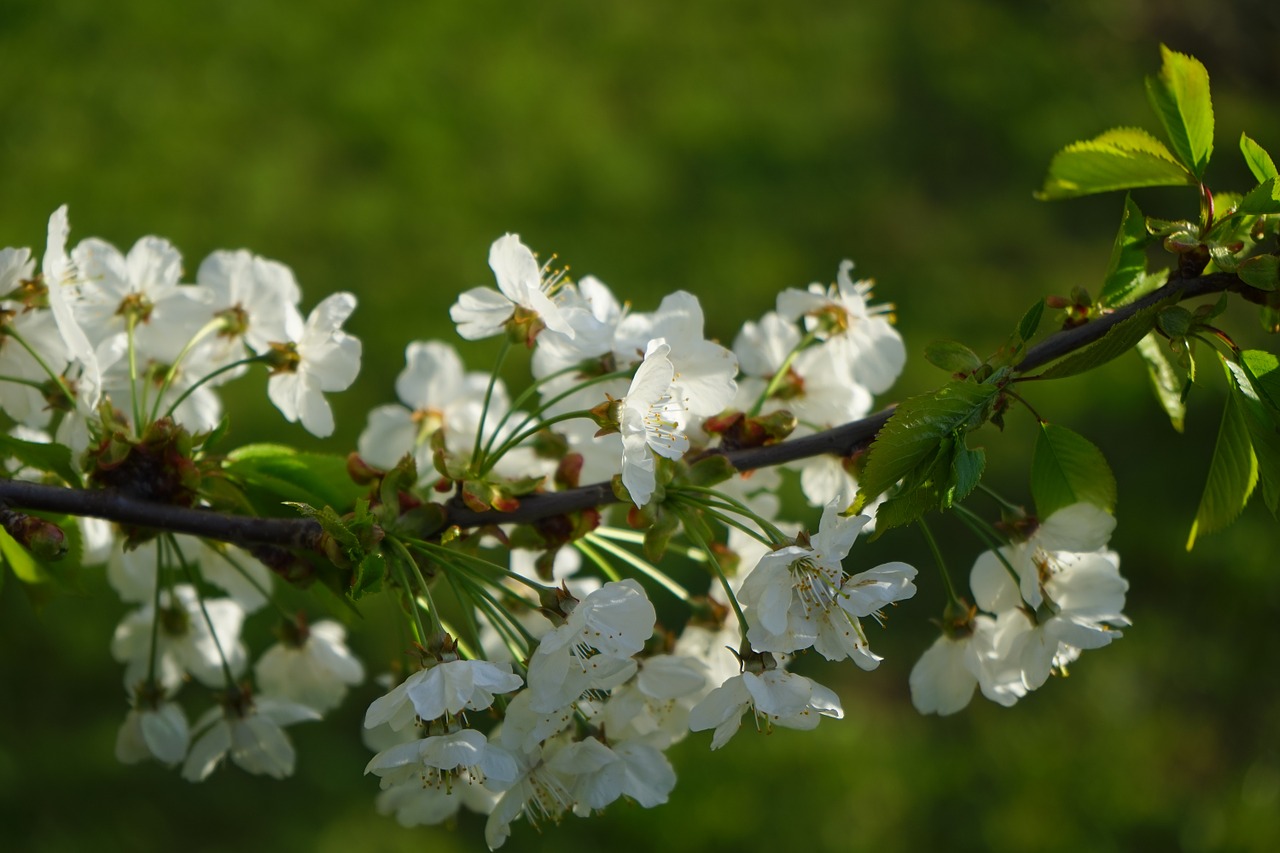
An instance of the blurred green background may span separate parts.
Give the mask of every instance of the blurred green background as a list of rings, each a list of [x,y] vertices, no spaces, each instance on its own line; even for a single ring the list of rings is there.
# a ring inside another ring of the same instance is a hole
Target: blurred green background
[[[897,394],[921,393],[944,379],[919,356],[928,341],[945,336],[991,351],[1036,297],[1099,285],[1122,204],[1119,195],[1048,206],[1031,199],[1056,148],[1121,123],[1159,129],[1146,104],[1141,77],[1157,69],[1159,42],[1203,59],[1214,81],[1218,150],[1210,183],[1232,189],[1247,179],[1234,144],[1242,130],[1280,153],[1280,5],[1268,0],[1210,5],[1181,0],[828,2],[313,3],[0,0],[0,244],[42,247],[47,214],[68,202],[74,240],[96,234],[125,247],[150,232],[172,238],[193,270],[211,249],[245,247],[293,266],[310,306],[332,290],[354,290],[361,304],[349,327],[366,342],[360,382],[336,399],[339,435],[321,446],[264,404],[261,381],[242,382],[230,404],[234,438],[350,449],[370,407],[390,400],[406,342],[453,335],[445,312],[461,289],[491,282],[486,247],[505,230],[605,281],[644,310],[678,287],[701,295],[713,334],[730,341],[738,324],[770,309],[778,289],[833,279],[838,261],[850,256],[898,311],[911,358]],[[507,849],[1120,850],[1280,850],[1280,605],[1275,524],[1260,505],[1188,555],[1181,549],[1203,481],[1222,396],[1216,371],[1194,392],[1186,435],[1174,434],[1156,406],[1139,363],[1125,359],[1092,376],[1032,390],[1041,414],[1091,436],[1115,466],[1121,490],[1115,546],[1131,584],[1128,634],[1008,711],[980,700],[952,719],[921,718],[910,706],[906,674],[932,638],[943,598],[917,535],[902,530],[854,550],[856,567],[904,558],[922,567],[922,588],[872,640],[886,660],[877,672],[824,671],[843,696],[847,718],[809,733],[742,734],[715,755],[698,735],[671,753],[681,779],[668,806],[651,811],[618,803],[603,817],[535,831],[520,823]],[[59,598],[38,615],[11,579],[0,596],[0,847],[12,850],[462,850],[482,846],[481,820],[464,818],[458,832],[403,828],[375,814],[358,721],[377,689],[365,684],[333,720],[291,730],[300,755],[296,779],[281,784],[225,768],[199,787],[155,766],[120,768],[111,752],[126,703],[107,641],[124,608],[92,577],[86,598]],[[991,484],[1024,501],[1032,424],[1016,411],[1004,436],[985,429]],[[954,569],[965,575],[978,545],[945,519],[937,523]],[[1151,192],[1138,197],[1149,214],[1193,214],[1189,193]],[[390,651],[377,629],[356,645],[374,670]],[[1240,311],[1226,322],[1244,343],[1261,341],[1255,317]],[[462,348],[471,365],[484,370],[494,351],[484,345]]]

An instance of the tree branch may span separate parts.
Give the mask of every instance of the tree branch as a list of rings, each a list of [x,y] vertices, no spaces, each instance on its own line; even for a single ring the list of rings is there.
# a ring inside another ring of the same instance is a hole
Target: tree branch
[[[12,480],[0,480],[0,503],[17,508],[106,519],[110,521],[193,535],[240,545],[268,544],[288,548],[310,548],[320,536],[320,526],[311,519],[240,516],[144,501],[109,490],[79,490]],[[1030,349],[1015,369],[1022,374],[1089,345],[1141,310],[1173,295],[1182,300],[1245,287],[1234,274],[1216,273],[1190,278],[1173,277],[1167,284],[1143,298],[1078,327],[1057,332]],[[739,471],[749,471],[828,453],[847,456],[870,445],[893,412],[889,409],[827,431],[761,447],[723,452]],[[609,481],[562,492],[531,495],[522,499],[515,512],[473,511],[458,503],[446,504],[446,526],[475,527],[489,524],[530,522],[617,502]]]

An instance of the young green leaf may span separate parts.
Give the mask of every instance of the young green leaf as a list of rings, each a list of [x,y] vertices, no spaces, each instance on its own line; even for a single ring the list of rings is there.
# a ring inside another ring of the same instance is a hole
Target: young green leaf
[[[1231,389],[1242,409],[1258,466],[1258,476],[1262,486],[1264,502],[1274,517],[1280,509],[1280,410],[1260,397],[1256,381],[1245,367],[1228,361],[1223,361],[1231,378]]]
[[[1047,518],[1059,509],[1080,502],[1091,503],[1109,512],[1114,510],[1116,499],[1116,484],[1114,476],[1101,451],[1084,437],[1065,427],[1043,422],[1034,451],[1031,472],[1031,490],[1039,518]]]
[[[1241,353],[1241,365],[1253,386],[1257,390],[1259,398],[1280,418],[1280,361],[1275,354],[1260,350],[1246,350]]]
[[[958,342],[947,340],[933,341],[925,347],[924,355],[927,361],[937,367],[950,373],[971,373],[982,366],[982,359],[968,347]]]
[[[1202,497],[1185,548],[1190,551],[1199,535],[1218,531],[1230,525],[1243,509],[1257,482],[1258,476],[1257,460],[1251,443],[1248,426],[1237,394],[1228,396]]]
[[[1275,255],[1266,254],[1253,257],[1240,264],[1236,271],[1240,279],[1250,286],[1260,290],[1273,291],[1280,289],[1280,258]]]
[[[1236,209],[1236,213],[1260,215],[1280,213],[1280,178],[1272,177],[1262,182],[1242,198]]]
[[[1160,336],[1149,334],[1137,344],[1137,350],[1146,363],[1153,388],[1160,403],[1169,417],[1173,428],[1178,432],[1183,432],[1185,419],[1185,404],[1182,398],[1183,384],[1174,367],[1167,348]]]
[[[1150,102],[1160,118],[1174,150],[1180,159],[1200,179],[1202,179],[1212,152],[1214,124],[1208,73],[1204,66],[1194,58],[1171,50],[1161,44],[1162,67],[1158,76],[1147,76],[1146,86]]]
[[[224,464],[225,472],[251,488],[250,496],[263,511],[269,511],[272,504],[283,500],[304,502],[317,506],[330,506],[345,510],[366,490],[352,482],[347,472],[347,460],[340,456],[300,452],[288,447],[270,444],[244,446],[230,454]],[[253,490],[267,495],[253,495]]]
[[[1126,195],[1124,211],[1120,228],[1116,236],[1099,300],[1105,307],[1117,307],[1127,303],[1141,295],[1139,285],[1145,281],[1146,259],[1146,248],[1154,239],[1147,229],[1144,215],[1130,195]]]
[[[1037,197],[1043,200],[1062,199],[1115,190],[1154,186],[1198,185],[1198,179],[1180,164],[1165,145],[1145,131],[1135,128],[1117,128],[1106,132],[1092,140],[1073,143],[1056,154],[1051,161],[1045,183]]]
[[[82,484],[80,476],[72,461],[71,451],[66,445],[25,441],[5,434],[0,434],[0,456],[12,457],[24,466],[40,471],[54,474],[73,487],[80,488]]]
[[[934,392],[910,398],[902,402],[871,445],[853,510],[859,511],[871,501],[935,456],[942,441],[975,428],[985,421],[998,390],[995,386],[954,380]]]
[[[1278,175],[1277,168],[1271,156],[1253,139],[1242,133],[1240,141],[1240,148],[1247,165],[1257,181],[1261,183]]]
[[[1017,331],[1018,336],[1024,343],[1030,341],[1038,329],[1044,313],[1045,301],[1042,297],[1028,309],[1020,320]]]
[[[1121,355],[1138,344],[1153,328],[1158,314],[1166,305],[1165,301],[1143,309],[1110,329],[1100,339],[1054,363],[1038,375],[1043,378],[1062,378],[1091,370]]]

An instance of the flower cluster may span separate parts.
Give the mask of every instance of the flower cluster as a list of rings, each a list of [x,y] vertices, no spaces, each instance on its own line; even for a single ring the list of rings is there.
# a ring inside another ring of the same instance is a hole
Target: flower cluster
[[[356,304],[350,293],[329,296],[304,320],[290,270],[246,252],[216,252],[183,284],[180,255],[165,240],[144,237],[125,255],[97,239],[66,250],[66,209],[55,212],[40,275],[28,250],[0,251],[0,404],[22,442],[57,440],[77,451],[73,472],[57,474],[155,502],[244,510],[294,498],[281,486],[305,486],[317,497],[350,494],[347,506],[312,506],[293,499],[320,531],[298,547],[245,549],[137,527],[83,524],[84,562],[106,562],[109,582],[131,607],[111,641],[131,705],[116,744],[121,761],[157,760],[200,782],[227,758],[248,772],[282,777],[294,772],[295,752],[283,728],[331,712],[365,676],[340,623],[289,612],[276,597],[275,576],[301,586],[318,581],[351,600],[379,591],[398,597],[406,642],[365,716],[368,772],[380,777],[379,809],[406,825],[441,823],[465,808],[488,815],[486,841],[498,848],[521,816],[532,823],[595,812],[624,797],[648,808],[666,802],[677,780],[665,751],[691,732],[711,731],[710,747],[720,749],[748,718],[757,729],[809,729],[845,714],[838,695],[801,672],[807,654],[876,669],[867,626],[916,593],[916,568],[901,562],[851,569],[849,552],[875,522],[876,502],[851,515],[862,456],[817,455],[756,472],[734,469],[735,454],[862,419],[897,377],[906,357],[889,306],[871,304],[871,287],[842,262],[833,285],[784,290],[771,313],[744,325],[729,349],[706,335],[703,307],[688,291],[669,293],[652,312],[634,310],[594,276],[573,281],[508,233],[493,244],[488,257],[498,288],[476,287],[460,295],[450,314],[464,340],[503,336],[498,364],[489,372],[469,372],[452,344],[413,341],[394,387],[400,401],[370,411],[355,452],[341,462],[347,492],[303,464],[255,469],[252,454],[213,455],[204,444],[221,420],[215,388],[257,362],[271,368],[267,394],[287,418],[322,436],[335,428],[325,394],[351,385],[360,364],[360,343],[341,329]],[[1006,544],[980,557],[970,577],[976,608],[953,597],[942,635],[911,673],[912,698],[922,712],[952,713],[967,704],[974,688],[1008,706],[1080,654],[1118,637],[1126,586],[1106,542],[1115,523],[1106,511],[1082,503],[1018,527]],[[518,524],[520,505],[592,482],[608,483],[620,507],[597,506]],[[276,610],[279,644],[257,655],[240,638],[247,617]],[[778,494],[787,476],[821,514],[815,529],[783,516]],[[514,395],[498,377],[513,347],[531,349],[529,383]],[[192,682],[213,692],[213,706],[191,726],[182,704]],[[56,538],[37,521],[22,527],[23,544],[56,550]],[[444,521],[454,512],[485,513],[486,524],[465,530]],[[18,465],[10,476],[48,476],[49,467]]]
[[[353,295],[330,295],[305,318],[300,311],[301,291],[287,266],[241,251],[215,251],[199,265],[194,282],[185,282],[181,254],[165,239],[144,236],[125,253],[101,239],[87,238],[70,248],[67,208],[61,207],[49,219],[47,245],[38,270],[30,249],[0,249],[0,407],[15,439],[32,444],[55,442],[71,449],[70,474],[130,496],[187,506],[204,504],[217,489],[216,462],[199,448],[223,419],[217,389],[256,363],[269,368],[268,396],[286,417],[322,437],[332,433],[335,421],[323,394],[348,388],[360,368],[361,344],[341,328],[356,305]],[[136,528],[123,529],[81,518],[81,560],[107,564],[107,577],[122,599],[137,608],[124,617],[110,643],[113,656],[125,666],[125,688],[132,706],[117,739],[117,755],[125,763],[151,759],[176,766],[193,782],[205,778],[226,755],[248,771],[281,777],[292,772],[295,755],[280,727],[321,716],[363,679],[362,667],[345,646],[345,628],[330,620],[308,625],[304,616],[282,615],[282,642],[262,655],[256,666],[256,690],[246,683],[249,655],[239,636],[246,617],[271,600],[271,575],[266,566],[241,549]],[[192,727],[176,695],[192,680],[214,691],[215,705]],[[10,464],[9,476],[37,479],[42,472]]]
[[[301,291],[287,266],[242,251],[217,251],[200,263],[194,283],[183,283],[182,255],[165,239],[144,236],[126,254],[101,239],[87,238],[68,250],[69,225],[65,205],[50,217],[47,246],[38,275],[30,249],[0,249],[0,347],[7,386],[0,400],[4,412],[22,427],[53,432],[58,442],[81,451],[104,432],[97,413],[103,400],[124,411],[135,436],[163,417],[180,423],[191,433],[209,432],[220,423],[222,407],[214,388],[244,372],[245,365],[258,361],[271,367],[268,395],[289,421],[300,421],[310,432],[323,437],[333,432],[333,416],[323,393],[346,389],[358,374],[362,345],[341,328],[355,306],[355,297],[341,292],[328,297],[304,320],[299,310]]]
[[[1019,541],[981,555],[971,571],[970,584],[976,605],[951,624],[919,661],[909,676],[913,702],[922,713],[952,714],[967,706],[977,686],[988,699],[1009,707],[1029,691],[1042,687],[1053,671],[1062,671],[1084,651],[1108,645],[1129,622],[1122,612],[1128,584],[1119,574],[1119,555],[1104,548],[1115,525],[1114,517],[1090,503],[1077,503],[1054,512]]]

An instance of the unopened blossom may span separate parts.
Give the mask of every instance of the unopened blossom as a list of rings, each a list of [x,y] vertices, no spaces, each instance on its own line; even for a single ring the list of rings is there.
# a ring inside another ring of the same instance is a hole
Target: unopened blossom
[[[804,730],[816,728],[821,716],[842,719],[843,713],[839,699],[833,691],[803,676],[778,669],[767,669],[760,674],[748,671],[731,678],[710,693],[690,711],[689,724],[692,731],[715,730],[711,746],[713,750],[722,747],[739,730],[742,715],[749,710],[756,716],[757,725],[773,725]]]
[[[631,385],[619,408],[619,423],[623,443],[622,482],[637,507],[647,504],[656,487],[656,467],[655,454],[671,459],[680,459],[689,448],[690,442],[684,431],[686,412],[682,404],[673,394],[674,367],[668,357],[671,348],[664,339],[649,342],[644,359],[633,378]]]
[[[248,698],[242,695],[221,707],[213,708],[200,719],[194,727],[199,736],[191,748],[182,770],[183,778],[194,783],[207,778],[228,755],[234,763],[249,773],[281,779],[293,774],[296,753],[283,728],[296,723],[321,719],[319,713],[303,705],[263,696]]]
[[[328,437],[334,430],[333,414],[323,392],[343,391],[353,383],[360,369],[361,342],[341,328],[356,306],[356,298],[348,293],[335,293],[323,300],[310,314],[296,343],[274,345],[280,355],[268,383],[268,396],[289,422],[300,421],[307,430],[318,437]]]
[[[364,678],[363,666],[346,645],[346,630],[341,624],[331,619],[308,625],[267,650],[254,667],[258,685],[265,693],[310,707],[321,713],[325,713],[339,706],[349,687],[359,684]]]
[[[364,724],[367,729],[388,722],[397,732],[418,720],[429,721],[468,710],[483,710],[492,704],[496,695],[519,689],[524,681],[513,673],[509,664],[475,660],[456,659],[444,661],[414,673],[387,694],[375,700],[367,711]]]

